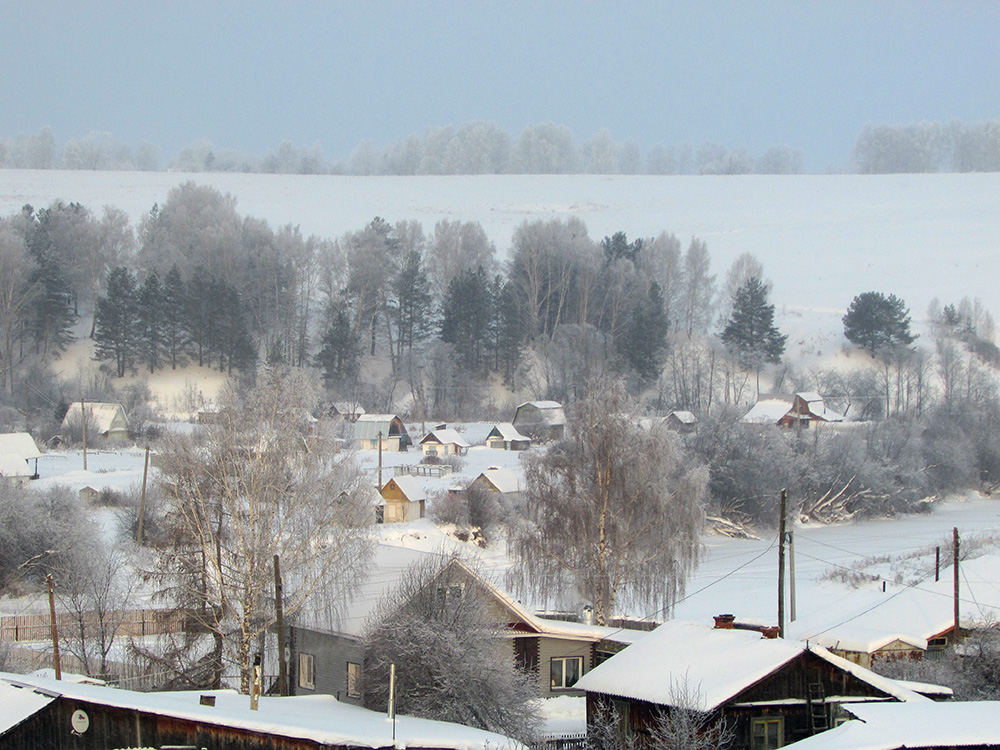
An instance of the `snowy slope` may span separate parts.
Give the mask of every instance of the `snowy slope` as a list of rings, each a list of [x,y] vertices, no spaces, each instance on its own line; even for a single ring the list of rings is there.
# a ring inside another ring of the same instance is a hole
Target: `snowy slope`
[[[715,272],[721,276],[741,252],[752,252],[763,262],[780,312],[817,311],[840,317],[855,294],[869,290],[891,291],[907,301],[915,318],[922,318],[932,297],[955,302],[963,296],[980,297],[990,310],[1000,310],[1000,292],[992,276],[996,237],[1000,236],[1000,174],[773,176],[539,176],[365,177],[0,170],[0,216],[14,213],[26,203],[44,207],[56,199],[80,202],[98,212],[106,204],[124,209],[136,223],[156,203],[162,203],[173,186],[189,179],[235,195],[240,213],[267,219],[273,225],[298,224],[304,233],[332,237],[360,228],[374,217],[420,220],[428,233],[439,219],[479,221],[504,257],[515,227],[527,220],[576,217],[584,221],[595,240],[622,229],[632,236],[653,236],[664,230],[675,233],[685,244],[693,234],[707,241]]]

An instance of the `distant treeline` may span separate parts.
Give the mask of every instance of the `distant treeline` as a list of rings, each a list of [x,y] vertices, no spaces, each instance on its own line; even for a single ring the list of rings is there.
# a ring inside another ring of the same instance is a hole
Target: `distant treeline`
[[[606,129],[580,144],[568,127],[551,123],[530,125],[515,138],[492,122],[470,122],[457,127],[432,128],[422,135],[415,134],[380,149],[369,140],[362,141],[344,160],[329,160],[318,145],[299,147],[286,140],[264,158],[217,146],[203,139],[187,144],[175,158],[164,162],[157,146],[145,141],[135,147],[104,132],[93,132],[79,140],[69,140],[60,151],[51,128],[43,128],[39,133],[0,139],[0,168],[114,170],[307,174],[386,175],[565,174],[795,174],[803,171],[803,154],[791,146],[774,146],[756,157],[741,149],[731,150],[722,144],[707,142],[698,147],[654,145],[645,152],[634,141],[616,142]]]

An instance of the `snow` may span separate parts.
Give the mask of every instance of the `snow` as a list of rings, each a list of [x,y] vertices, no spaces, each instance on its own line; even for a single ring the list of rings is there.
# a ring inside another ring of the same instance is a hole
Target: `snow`
[[[37,693],[30,689],[17,687],[0,679],[0,736],[10,729],[44,708],[53,701],[54,697]]]
[[[543,733],[548,737],[584,736],[586,729],[586,698],[574,696],[560,696],[551,698],[539,700],[539,711],[543,719]]]
[[[396,715],[395,725],[383,714],[339,702],[333,696],[261,697],[258,711],[251,711],[249,697],[230,691],[192,691],[161,693],[140,693],[112,688],[0,673],[0,684],[18,683],[30,685],[67,698],[154,714],[289,737],[309,739],[322,744],[384,748],[433,747],[469,750],[514,746],[514,742],[500,735],[449,723]],[[215,696],[215,706],[200,705],[201,695]]]
[[[490,467],[484,471],[479,475],[485,478],[500,494],[518,493],[522,491],[521,474],[513,470],[495,467]]]
[[[741,420],[746,423],[759,424],[776,424],[791,410],[793,403],[792,397],[772,397],[759,400]]]
[[[26,460],[38,458],[42,455],[30,434],[26,432],[0,434],[0,454],[15,454]]]
[[[1000,747],[1000,702],[979,701],[974,702],[894,703],[875,704],[871,703],[851,705],[848,710],[858,718],[840,726],[788,746],[797,750],[892,750],[903,748],[983,746]]]
[[[888,694],[903,700],[924,701],[928,700],[888,679],[880,677],[819,647],[810,648],[799,642],[764,637],[757,631],[715,628],[706,624],[673,620],[665,623],[634,644],[586,674],[577,682],[576,687],[586,691],[604,693],[664,705],[674,705],[681,695],[692,703],[691,707],[701,711],[713,710],[799,656],[808,649],[818,656]]]

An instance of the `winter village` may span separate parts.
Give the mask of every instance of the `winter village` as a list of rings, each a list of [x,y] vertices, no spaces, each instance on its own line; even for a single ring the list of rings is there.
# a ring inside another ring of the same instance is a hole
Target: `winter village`
[[[669,3],[464,2],[95,3],[90,7],[6,8],[0,139],[0,750],[1000,750],[1000,340],[995,324],[1000,206],[999,16],[993,3]]]

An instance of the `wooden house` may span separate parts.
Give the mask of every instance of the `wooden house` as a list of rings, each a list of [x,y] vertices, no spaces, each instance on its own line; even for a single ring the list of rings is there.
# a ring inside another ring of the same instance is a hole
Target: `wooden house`
[[[951,750],[958,748],[969,750],[986,750],[1000,747],[1000,701],[968,701],[926,704],[904,703],[860,703],[843,707],[849,720],[828,732],[796,742],[788,747],[798,750]]]
[[[523,495],[523,490],[521,474],[510,469],[506,469],[495,466],[491,466],[482,472],[470,483],[469,487],[478,487],[490,492],[496,493],[511,501],[519,500]]]
[[[421,449],[425,456],[432,456],[441,457],[449,455],[465,455],[468,451],[470,446],[456,430],[445,428],[436,428],[428,433],[420,442]]]
[[[529,449],[531,442],[531,438],[521,434],[512,423],[497,423],[492,428],[486,439],[486,446],[492,449],[516,451]]]
[[[425,517],[426,509],[427,492],[420,480],[412,476],[403,475],[395,476],[387,481],[379,491],[383,500],[382,523],[403,523],[417,520]]]
[[[402,421],[398,416],[391,414],[365,414],[359,415],[353,426],[353,437],[359,449],[368,450],[380,450],[390,452],[406,451],[412,442]]]
[[[123,405],[116,403],[103,403],[86,401],[86,425],[88,438],[100,437],[106,439],[126,439],[128,435],[128,422]],[[84,423],[82,406],[81,402],[72,402],[63,420],[61,429],[64,433],[69,431],[80,432]]]
[[[436,580],[443,591],[453,586],[476,586],[483,594],[489,610],[508,638],[511,648],[505,653],[513,664],[533,675],[540,696],[582,695],[575,682],[601,661],[647,634],[640,631],[589,625],[545,619],[534,614],[497,586],[458,560],[450,560]],[[361,699],[352,688],[365,660],[360,641],[364,627],[382,598],[391,592],[407,574],[408,566],[438,555],[387,545],[379,545],[369,566],[370,575],[345,608],[326,616],[299,616],[290,629],[292,674],[290,681],[294,694],[333,693],[343,701],[356,702]],[[309,686],[303,686],[300,674],[310,674]],[[300,662],[310,665],[302,669]]]
[[[328,405],[327,410],[327,414],[330,418],[339,419],[347,422],[354,423],[362,416],[366,414],[364,407],[359,404],[352,402],[333,402]]]
[[[39,479],[38,460],[42,455],[35,441],[29,433],[25,432],[14,433],[0,434],[0,456],[6,455],[19,457],[24,460],[31,469],[28,474],[30,479]]]
[[[760,394],[757,402],[742,419],[743,423],[756,424],[771,424],[786,427],[808,428],[812,423],[839,423],[844,421],[844,417],[826,406],[823,396],[813,392],[804,392],[793,395],[779,394]]]
[[[665,423],[668,428],[677,432],[684,433],[690,433],[695,431],[698,421],[696,415],[689,411],[683,410],[676,410],[669,413],[665,419]]]
[[[715,626],[669,620],[639,642],[601,664],[577,683],[587,694],[588,721],[604,710],[613,710],[629,735],[642,739],[661,713],[684,708],[724,719],[735,735],[733,750],[769,750],[829,729],[847,717],[843,708],[858,702],[909,701],[931,704],[928,698],[837,656],[822,647],[776,638],[777,628],[735,629],[732,614],[717,617]]]
[[[145,693],[48,678],[0,673],[0,745],[7,750],[77,750],[83,748],[165,747],[182,748],[240,748],[244,750],[344,750],[380,748],[438,750],[482,750],[509,747],[513,741],[497,734],[450,723],[399,715],[387,722],[385,714],[338,701],[333,696],[283,697],[262,696],[255,711],[248,696],[229,690],[216,690]]]
[[[560,440],[564,435],[566,419],[563,407],[560,403],[553,401],[529,401],[521,404],[517,407],[511,424],[520,432],[528,435],[534,439],[547,440]]]

